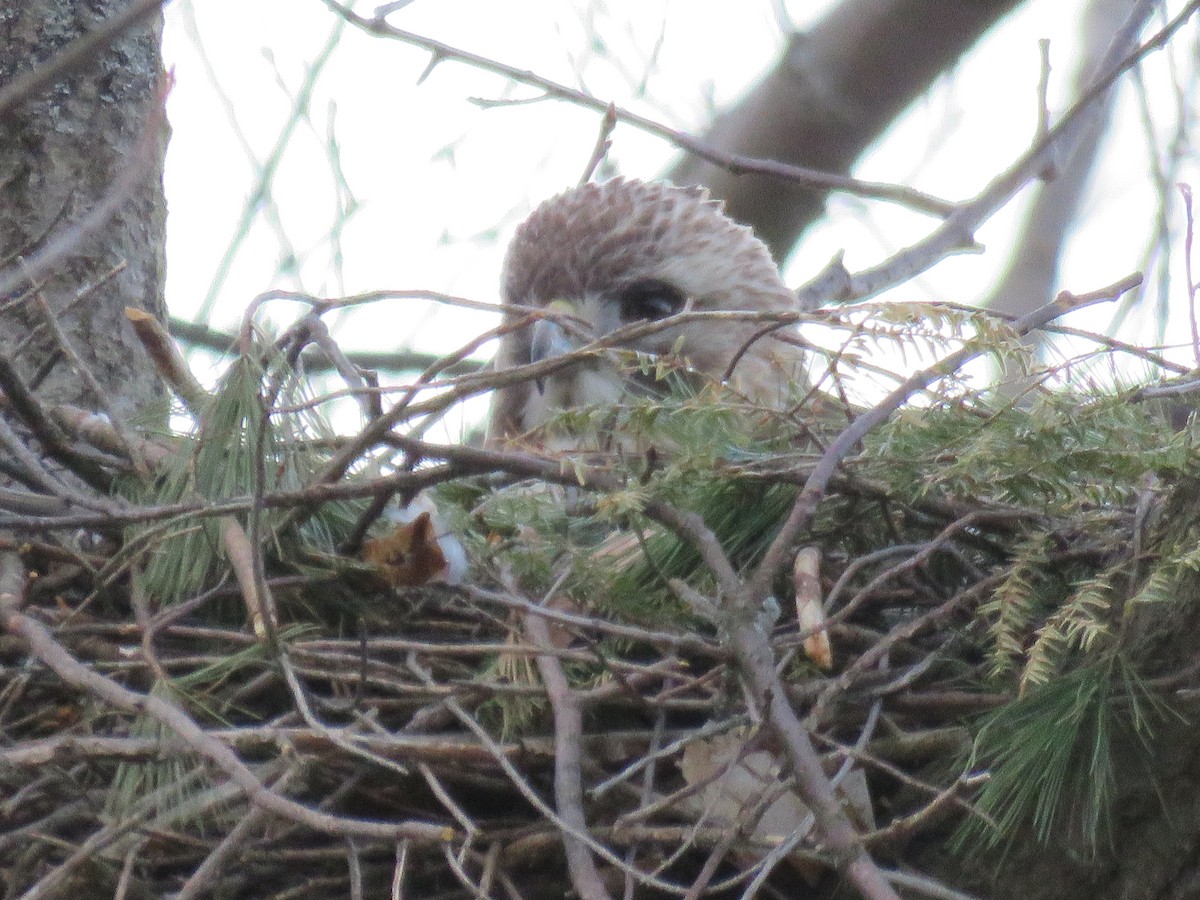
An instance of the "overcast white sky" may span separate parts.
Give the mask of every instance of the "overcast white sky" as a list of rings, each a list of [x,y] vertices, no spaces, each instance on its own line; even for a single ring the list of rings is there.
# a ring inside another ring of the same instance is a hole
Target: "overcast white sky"
[[[483,109],[469,100],[531,97],[535,92],[456,63],[443,62],[418,84],[428,53],[345,28],[315,81],[308,118],[298,124],[276,166],[268,203],[253,205],[240,243],[234,237],[296,96],[339,24],[318,0],[180,0],[168,6],[165,51],[177,79],[170,100],[168,302],[174,315],[193,318],[211,299],[211,324],[229,328],[255,295],[275,285],[329,295],[377,289],[432,289],[494,302],[501,255],[508,235],[533,204],[576,183],[597,136],[599,116],[555,101]],[[683,129],[699,131],[713,108],[732,101],[769,64],[783,40],[776,4],[765,0],[609,0],[603,3],[555,0],[417,0],[390,19],[395,25],[574,86]],[[970,197],[1028,146],[1036,124],[1040,37],[1051,39],[1052,102],[1063,95],[1075,54],[1080,0],[1035,0],[995,31],[863,161],[856,175],[907,184],[952,200]],[[1148,175],[1146,138],[1130,89],[1123,90],[1113,142],[1064,265],[1063,285],[1079,291],[1100,286],[1139,268],[1158,197]],[[891,206],[835,196],[827,222],[812,230],[786,273],[794,285],[803,282],[841,248],[851,270],[872,264],[923,235],[932,223]],[[338,326],[346,348],[451,350],[492,323],[488,315],[398,301],[361,311]],[[986,293],[1004,262],[1020,203],[996,216],[979,234],[987,254],[949,260],[897,292],[900,298],[972,301]],[[611,159],[624,174],[651,178],[667,164],[673,149],[660,140],[619,125]],[[1170,129],[1174,103],[1161,54],[1148,74],[1162,108],[1161,130]],[[339,229],[340,177],[360,207]],[[797,25],[818,15],[830,2],[791,2]],[[216,280],[222,257],[235,244],[227,274]],[[290,252],[301,258],[297,268],[280,264]],[[287,321],[291,311],[277,307],[275,321]]]

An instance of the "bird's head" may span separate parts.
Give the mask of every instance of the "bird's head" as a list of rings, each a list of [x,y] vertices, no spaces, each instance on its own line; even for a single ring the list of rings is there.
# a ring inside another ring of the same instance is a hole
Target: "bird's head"
[[[746,227],[731,221],[702,189],[617,179],[605,183],[583,185],[542,203],[516,231],[503,265],[502,294],[511,323],[528,316],[530,308],[554,313],[504,335],[497,359],[499,369],[556,357],[634,323],[659,321],[685,311],[774,312],[795,310],[794,301],[765,245]],[[627,384],[619,369],[600,356],[559,371],[537,383],[520,383],[500,389],[493,407],[492,440],[511,438],[535,428],[562,409],[618,400]],[[745,346],[765,323],[697,320],[675,324],[621,342],[622,347],[653,355],[678,351],[693,370],[718,379],[741,351],[734,382],[762,379],[763,355],[779,351]]]

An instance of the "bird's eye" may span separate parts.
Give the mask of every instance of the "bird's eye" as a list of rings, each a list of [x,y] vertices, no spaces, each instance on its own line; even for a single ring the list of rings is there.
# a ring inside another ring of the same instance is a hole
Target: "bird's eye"
[[[682,292],[671,284],[657,280],[646,280],[633,283],[619,292],[616,298],[620,305],[620,317],[623,322],[646,320],[654,321],[678,313],[684,306],[685,298]]]

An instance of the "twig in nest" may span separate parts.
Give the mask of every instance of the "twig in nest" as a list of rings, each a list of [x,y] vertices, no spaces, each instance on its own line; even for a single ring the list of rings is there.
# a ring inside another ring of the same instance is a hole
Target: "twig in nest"
[[[555,797],[559,815],[577,832],[586,832],[588,823],[582,804],[582,786],[580,740],[583,729],[582,712],[579,700],[571,690],[558,659],[550,652],[544,652],[535,659],[554,713],[555,745]],[[563,831],[563,842],[572,884],[584,900],[609,900],[610,896],[600,877],[588,848],[569,831]],[[532,642],[544,651],[554,650],[546,619],[526,612],[524,627]]]
[[[211,396],[195,377],[169,333],[154,316],[136,307],[125,307],[125,314],[139,340],[151,359],[160,375],[192,415],[198,419],[207,407]]]
[[[180,708],[154,695],[140,694],[93,670],[73,657],[42,625],[20,611],[19,599],[10,592],[0,590],[0,620],[5,631],[23,640],[37,658],[68,684],[127,713],[147,715],[175,733],[193,750],[223,771],[252,803],[288,820],[326,834],[353,835],[390,841],[408,838],[421,843],[443,843],[454,839],[453,830],[445,826],[416,821],[382,822],[336,816],[307,807],[276,792],[263,783],[229,747],[206,732]]]

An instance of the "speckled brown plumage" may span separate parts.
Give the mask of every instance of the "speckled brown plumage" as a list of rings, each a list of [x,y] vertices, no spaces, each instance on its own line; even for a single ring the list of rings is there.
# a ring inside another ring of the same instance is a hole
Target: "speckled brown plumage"
[[[765,245],[746,227],[731,221],[702,188],[618,179],[601,184],[587,184],[542,203],[519,227],[509,247],[503,271],[502,292],[505,302],[539,307],[556,299],[568,299],[603,293],[641,277],[655,275],[682,278],[692,283],[697,308],[725,308],[736,297],[744,309],[791,309],[795,303]]]

